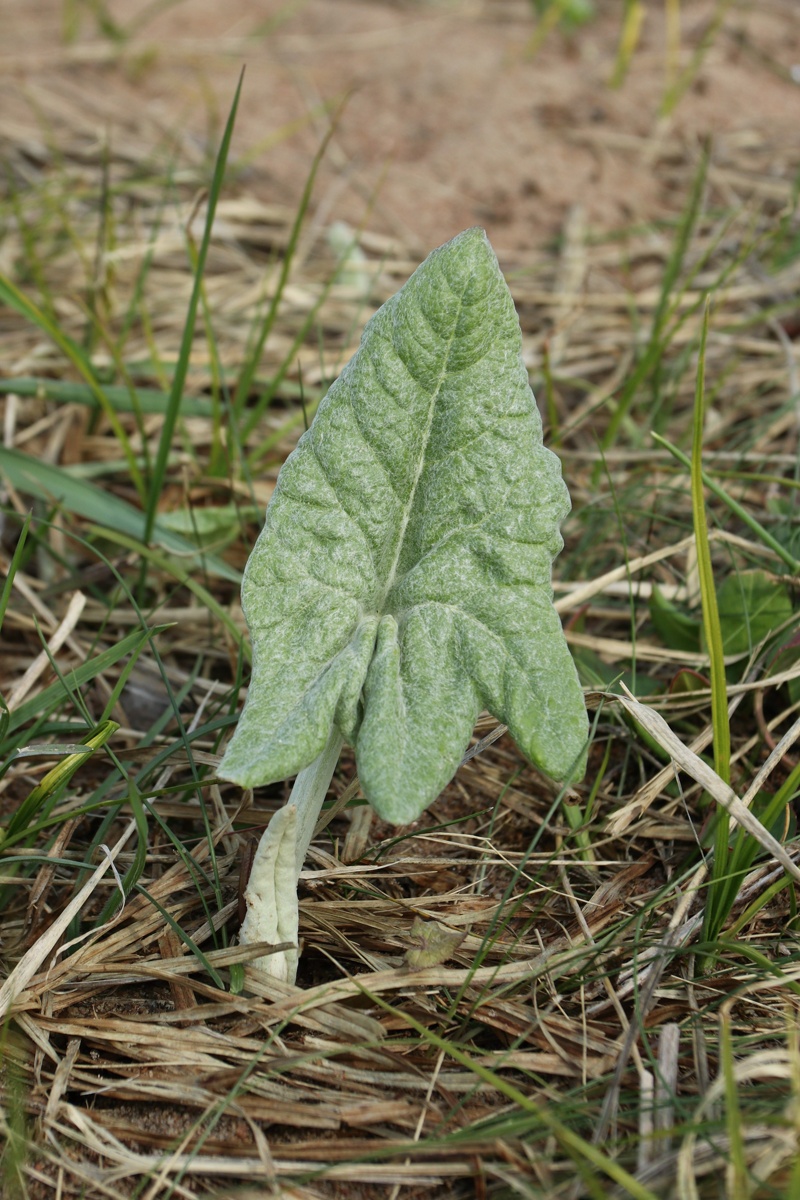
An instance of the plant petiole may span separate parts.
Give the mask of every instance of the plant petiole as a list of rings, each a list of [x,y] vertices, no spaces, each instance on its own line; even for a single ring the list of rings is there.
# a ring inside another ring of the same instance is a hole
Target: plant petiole
[[[299,912],[297,888],[299,877],[344,741],[334,725],[325,746],[316,759],[298,774],[287,802],[273,817],[262,836],[255,854],[245,894],[247,913],[240,931],[240,942],[245,943],[266,942],[274,945],[289,942],[292,946],[254,960],[253,965],[273,976],[294,984],[296,976],[299,954]]]

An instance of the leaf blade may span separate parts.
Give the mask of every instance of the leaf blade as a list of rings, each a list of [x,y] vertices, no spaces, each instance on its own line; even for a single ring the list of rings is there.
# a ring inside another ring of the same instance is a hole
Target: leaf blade
[[[574,778],[581,770],[588,725],[580,686],[552,601],[551,566],[562,544],[559,527],[570,507],[558,460],[542,443],[541,422],[521,355],[521,332],[511,296],[484,232],[473,228],[432,253],[404,286],[368,323],[359,350],[327,394],[311,427],[282,469],[265,525],[245,572],[243,603],[253,639],[253,675],[248,702],[221,768],[221,774],[249,787],[293,774],[319,754],[332,723],[354,744],[364,793],[381,816],[396,823],[416,819],[453,776],[484,706],[509,728],[521,750],[551,775]]]

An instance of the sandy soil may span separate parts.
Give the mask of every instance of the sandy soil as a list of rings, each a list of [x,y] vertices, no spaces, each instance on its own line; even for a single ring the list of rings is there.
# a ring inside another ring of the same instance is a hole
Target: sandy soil
[[[463,0],[393,3],[383,0],[191,0],[153,7],[142,0],[111,0],[107,11],[121,29],[135,31],[121,42],[103,34],[89,7],[59,0],[0,0],[0,134],[32,120],[57,132],[61,106],[81,112],[87,135],[121,142],[146,120],[149,130],[178,131],[194,155],[215,147],[242,66],[247,71],[232,158],[246,165],[247,188],[261,199],[295,205],[326,124],[326,107],[341,105],[337,128],[314,194],[321,223],[343,218],[395,236],[420,255],[471,223],[484,224],[497,247],[513,253],[532,248],[561,229],[573,207],[580,204],[589,226],[608,229],[675,213],[686,200],[659,166],[678,140],[690,159],[704,137],[713,137],[717,163],[735,146],[739,157],[749,138],[774,148],[776,173],[781,170],[781,147],[796,141],[800,120],[800,88],[791,73],[800,61],[800,27],[795,0],[732,4],[681,101],[667,118],[660,114],[667,81],[663,5],[648,2],[639,47],[622,87],[609,87],[617,51],[622,4],[600,0],[600,14],[572,39],[556,30],[533,57],[526,52],[535,26],[526,0]],[[686,68],[702,45],[715,5],[684,0],[679,63]],[[163,7],[137,28],[140,15]]]

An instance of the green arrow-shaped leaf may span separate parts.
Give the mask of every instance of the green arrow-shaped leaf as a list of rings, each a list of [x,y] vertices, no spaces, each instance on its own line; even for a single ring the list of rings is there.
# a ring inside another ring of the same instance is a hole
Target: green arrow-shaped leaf
[[[247,704],[221,766],[221,775],[249,787],[285,778],[309,764],[325,746],[333,726],[354,745],[363,792],[381,816],[396,823],[412,821],[433,801],[455,772],[483,707],[505,724],[527,757],[557,779],[581,773],[588,724],[576,672],[551,600],[551,565],[562,544],[558,526],[570,507],[558,460],[542,443],[541,422],[521,355],[521,336],[513,302],[485,233],[472,228],[432,253],[406,284],[368,323],[359,350],[322,402],[313,423],[283,467],[263,530],[246,568],[242,599],[253,642],[253,672]]]

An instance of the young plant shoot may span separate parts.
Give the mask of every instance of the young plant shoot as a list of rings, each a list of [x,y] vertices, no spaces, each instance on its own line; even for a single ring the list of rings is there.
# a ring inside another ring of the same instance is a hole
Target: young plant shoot
[[[551,567],[562,545],[559,527],[570,506],[557,457],[543,446],[541,421],[521,355],[521,333],[512,298],[484,231],[472,228],[435,250],[368,323],[358,351],[322,402],[312,425],[284,465],[244,577],[243,604],[253,644],[253,668],[247,703],[219,770],[220,776],[250,788],[298,775],[288,804],[272,818],[256,854],[246,895],[248,909],[241,933],[243,942],[291,942],[295,949],[262,957],[254,965],[294,983],[298,952],[297,880],[344,740],[353,745],[363,793],[381,818],[394,823],[414,822],[455,774],[483,708],[507,726],[518,747],[532,762],[557,780],[575,780],[584,770],[588,720],[577,674],[552,602]]]

